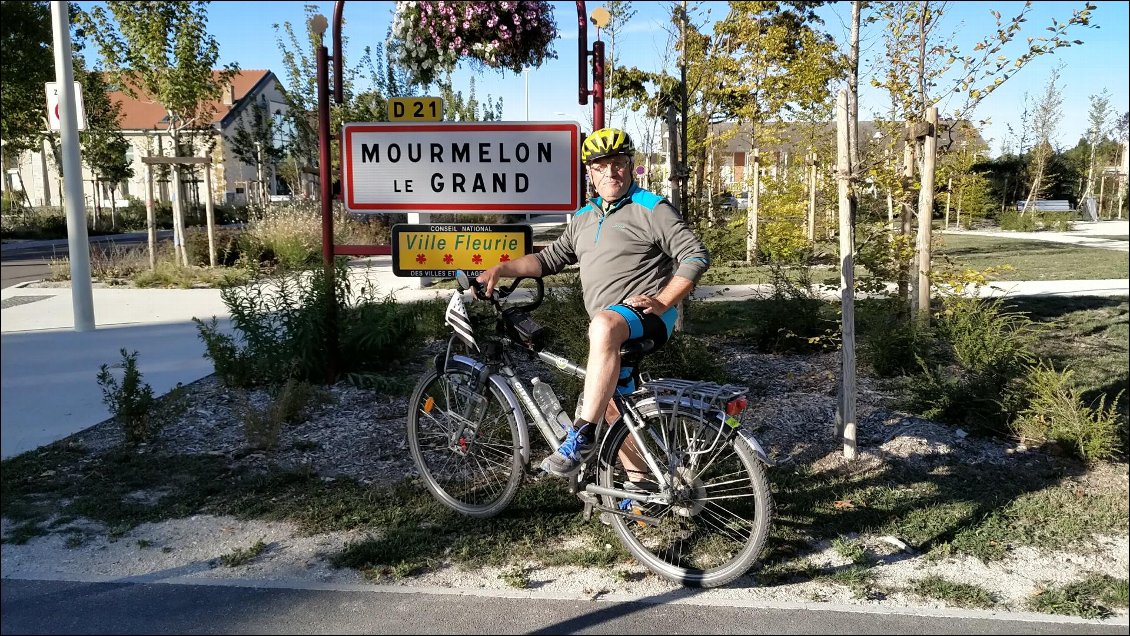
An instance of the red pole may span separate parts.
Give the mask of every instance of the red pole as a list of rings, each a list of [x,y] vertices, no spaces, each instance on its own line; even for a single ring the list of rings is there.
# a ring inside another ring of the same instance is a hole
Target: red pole
[[[604,43],[598,39],[593,45],[593,104],[594,130],[598,130],[605,127],[604,99]]]
[[[576,0],[576,5],[578,20],[578,47],[579,81],[579,105],[587,105],[589,92],[588,87],[588,78],[587,59],[588,55],[587,44],[587,14],[584,0]]]
[[[323,45],[319,45],[316,52],[318,108],[319,150],[319,166],[322,222],[324,272],[327,297],[326,314],[326,337],[327,355],[326,382],[331,385],[336,379],[338,342],[336,309],[332,196],[332,173],[331,154],[328,62],[328,49]]]

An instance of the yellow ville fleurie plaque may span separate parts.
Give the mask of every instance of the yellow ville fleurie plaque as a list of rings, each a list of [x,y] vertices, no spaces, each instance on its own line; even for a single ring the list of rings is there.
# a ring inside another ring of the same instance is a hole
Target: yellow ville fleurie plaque
[[[476,276],[486,269],[500,263],[514,260],[532,252],[532,228],[528,225],[456,224],[396,224],[392,229],[393,270],[395,275],[405,277],[453,277],[456,270],[462,270],[469,275]]]

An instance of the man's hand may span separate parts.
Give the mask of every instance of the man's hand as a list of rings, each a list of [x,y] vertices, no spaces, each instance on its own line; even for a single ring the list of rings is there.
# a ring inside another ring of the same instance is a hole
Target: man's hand
[[[625,300],[625,304],[637,308],[642,309],[644,314],[652,314],[661,315],[669,309],[669,306],[663,303],[657,298],[644,295],[636,295]]]
[[[500,264],[483,271],[475,280],[485,286],[485,297],[490,298],[500,278],[502,277],[501,272],[502,265]]]

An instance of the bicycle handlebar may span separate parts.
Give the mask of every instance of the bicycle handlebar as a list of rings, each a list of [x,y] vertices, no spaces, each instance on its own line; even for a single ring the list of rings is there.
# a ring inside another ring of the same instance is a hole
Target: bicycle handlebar
[[[536,293],[534,299],[531,303],[514,307],[523,311],[532,311],[542,304],[544,297],[544,280],[539,277],[522,277],[514,278],[511,284],[505,287],[501,286],[495,288],[491,296],[487,297],[483,290],[483,284],[474,278],[467,277],[475,298],[490,301],[497,309],[501,310],[500,301],[505,299],[513,293],[522,281],[529,279],[536,281]]]

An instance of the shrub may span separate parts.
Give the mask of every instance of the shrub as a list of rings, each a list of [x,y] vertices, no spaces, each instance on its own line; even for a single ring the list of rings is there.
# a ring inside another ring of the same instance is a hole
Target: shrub
[[[1071,230],[1075,216],[1075,212],[1052,212],[1043,212],[1040,216],[1040,221],[1043,229],[1049,229],[1055,231],[1065,232]]]
[[[1117,404],[1121,391],[1107,408],[1105,395],[1099,398],[1097,405],[1089,406],[1083,404],[1078,388],[1072,382],[1073,370],[1057,371],[1049,365],[1041,364],[1029,368],[1023,382],[1023,392],[1029,403],[1012,423],[1013,430],[1023,441],[1054,442],[1071,450],[1087,462],[1114,457],[1119,443]]]
[[[707,248],[713,262],[720,263],[731,261],[744,261],[746,257],[746,240],[747,236],[746,219],[743,215],[721,224],[714,224],[704,221],[695,227],[695,232]]]
[[[292,273],[263,278],[243,286],[223,288],[221,296],[231,313],[232,323],[239,336],[239,342],[233,335],[221,332],[215,319],[207,324],[198,319],[194,320],[218,375],[229,385],[246,386],[283,383],[290,378],[311,381],[325,381],[331,353],[327,350],[327,322],[329,295],[324,271],[319,269],[308,273]],[[347,267],[339,265],[333,274],[338,332],[338,371],[344,373],[385,373],[397,368],[420,343],[420,314],[433,304],[397,304],[390,295],[380,300],[372,286],[351,287]]]
[[[952,296],[944,300],[944,309],[937,317],[935,350],[938,355],[935,360],[918,359],[921,370],[911,387],[913,405],[929,417],[985,429],[990,432],[1002,432],[1010,409],[999,400],[1024,373],[1033,360],[1032,347],[1038,334],[1035,324],[1023,314],[1002,310],[1002,300],[976,297]]]
[[[999,218],[1001,230],[1024,231],[1029,232],[1037,230],[1035,213],[1022,214],[1021,212],[1013,210],[1008,210],[1001,213]]]
[[[883,377],[916,373],[919,369],[918,360],[932,358],[933,330],[917,321],[910,320],[908,308],[901,300],[893,298],[882,298],[856,302],[857,331],[861,347],[861,360],[869,364],[876,375]]]
[[[243,230],[236,228],[215,227],[213,231],[213,241],[216,253],[216,266],[233,266],[240,260],[241,252],[241,237]],[[188,257],[189,263],[198,266],[210,266],[210,262],[207,227],[186,229],[185,246]]]
[[[764,303],[763,312],[753,329],[753,342],[763,351],[776,353],[810,351],[838,347],[838,321],[827,313],[832,307],[822,301],[811,279],[809,267],[791,269],[771,264],[770,271],[773,290],[768,303]]]
[[[166,420],[176,418],[184,409],[183,388],[179,383],[169,394],[168,402],[160,414],[156,412],[157,400],[150,385],[144,382],[137,366],[138,352],[129,353],[125,348],[120,350],[122,362],[112,367],[105,364],[101,365],[97,380],[103,395],[103,401],[123,430],[127,443],[132,446],[153,440]],[[123,370],[120,382],[111,372],[110,368],[119,368]]]

